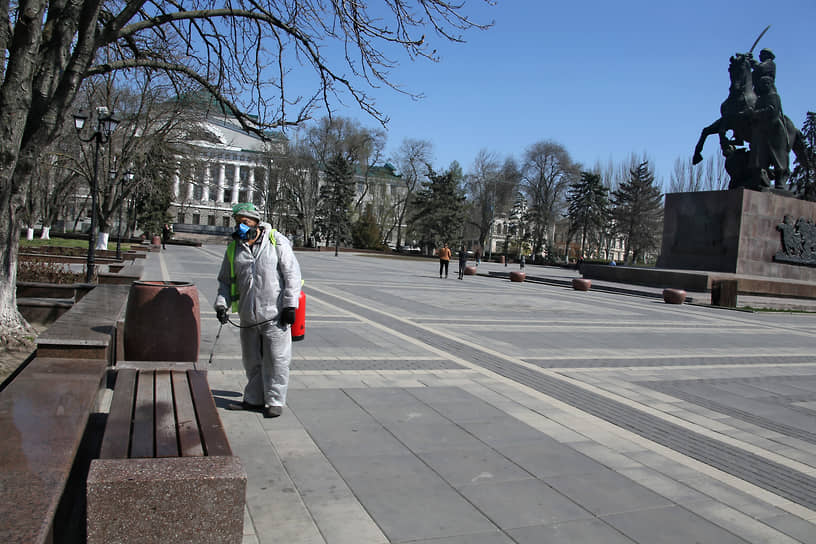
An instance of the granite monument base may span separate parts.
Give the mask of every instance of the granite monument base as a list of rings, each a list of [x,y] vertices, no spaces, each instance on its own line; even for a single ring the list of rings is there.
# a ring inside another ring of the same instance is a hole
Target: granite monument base
[[[744,189],[733,190],[666,194],[662,251],[657,263],[657,268],[679,270],[702,270],[816,283],[816,250],[813,246],[814,219],[816,219],[816,203],[768,192],[761,192]]]
[[[246,474],[238,457],[182,457],[146,459],[104,459],[92,461],[87,483],[87,544],[96,544],[160,542],[164,544],[191,542],[221,544],[242,542],[246,483]]]

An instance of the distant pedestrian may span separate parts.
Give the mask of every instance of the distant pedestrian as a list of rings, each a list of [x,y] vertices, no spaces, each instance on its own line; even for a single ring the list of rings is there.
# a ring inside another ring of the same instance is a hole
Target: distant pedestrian
[[[523,253],[520,257],[520,269],[524,269],[525,265],[525,256]]]
[[[444,277],[447,278],[448,276],[448,271],[449,263],[451,256],[451,251],[449,248],[447,242],[437,252],[440,260],[440,265],[439,274],[441,279],[443,276],[443,269],[444,271]]]
[[[162,228],[162,238],[161,236],[162,244],[162,249],[166,249],[166,243],[170,240],[172,232],[172,228],[168,224],[164,224]]]
[[[478,267],[480,265],[481,261],[481,249],[477,247],[475,251],[476,266]]]
[[[464,244],[460,247],[459,256],[459,264],[458,279],[462,281],[467,263],[467,252],[465,248]]]

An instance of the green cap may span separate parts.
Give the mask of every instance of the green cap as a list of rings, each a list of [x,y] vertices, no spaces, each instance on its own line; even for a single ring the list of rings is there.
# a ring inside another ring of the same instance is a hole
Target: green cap
[[[252,203],[236,203],[232,208],[232,212],[233,216],[241,216],[254,219],[260,222],[261,218],[260,214]]]

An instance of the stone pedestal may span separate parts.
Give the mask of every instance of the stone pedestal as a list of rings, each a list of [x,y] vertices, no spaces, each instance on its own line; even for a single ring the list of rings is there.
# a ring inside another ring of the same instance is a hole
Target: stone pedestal
[[[466,275],[476,275],[476,267],[470,266],[466,266],[464,269],[463,274]]]
[[[816,203],[804,201],[770,192],[760,192],[744,189],[733,190],[666,194],[662,251],[657,263],[658,268],[667,269],[700,270],[812,282],[816,282],[816,263],[800,262],[809,259],[816,261],[816,257],[808,247],[801,248],[808,256],[792,256],[783,243],[782,230],[787,230],[791,239],[801,241],[808,237],[816,216]]]
[[[87,482],[87,544],[160,542],[164,544],[189,542],[221,544],[242,542],[246,483],[246,474],[238,457],[181,457],[149,459],[105,459],[92,461]]]
[[[525,280],[526,276],[527,275],[523,272],[519,271],[511,271],[509,274],[510,281],[513,282],[522,282]]]
[[[711,288],[711,304],[717,306],[734,308],[737,306],[738,280],[713,280]]]

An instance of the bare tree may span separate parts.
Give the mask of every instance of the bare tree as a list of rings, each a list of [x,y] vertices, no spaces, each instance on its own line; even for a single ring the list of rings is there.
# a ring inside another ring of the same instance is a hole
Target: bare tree
[[[382,123],[387,119],[365,90],[380,84],[399,90],[389,71],[394,67],[393,52],[399,48],[411,58],[436,59],[435,50],[424,36],[428,29],[445,40],[461,42],[460,31],[486,27],[472,22],[464,13],[464,5],[443,0],[409,0],[389,3],[390,9],[369,8],[365,3],[325,2],[266,0],[235,0],[221,7],[199,0],[180,0],[176,2],[92,0],[61,1],[27,0],[20,2],[0,2],[0,49],[6,54],[0,66],[0,209],[4,211],[0,227],[0,337],[21,333],[26,324],[16,309],[15,286],[20,224],[17,215],[39,158],[49,143],[57,138],[71,112],[83,81],[113,73],[164,73],[173,84],[192,81],[207,91],[246,130],[263,135],[266,129],[298,124],[311,117],[319,107],[332,111],[338,101],[349,99]],[[312,96],[290,96],[289,78],[313,83]],[[338,60],[323,52],[339,44],[345,52]]]
[[[520,176],[518,167],[512,158],[507,158],[502,165],[495,155],[483,149],[477,155],[472,166],[471,172],[467,175],[465,184],[468,198],[471,204],[469,224],[476,228],[479,246],[483,247],[497,215],[507,212],[512,204],[512,199],[516,192]]]
[[[397,230],[396,247],[398,252],[402,246],[402,235],[406,220],[409,216],[409,211],[413,197],[430,171],[433,154],[432,144],[428,140],[405,139],[398,150],[395,162],[397,163],[404,190],[399,191],[394,200],[395,212],[394,216]]]
[[[705,168],[694,166],[690,158],[678,157],[675,161],[670,177],[669,192],[695,192],[700,191],[723,190],[728,189],[729,178],[725,170],[725,160],[721,154],[717,154],[714,160],[706,161]]]
[[[573,162],[569,154],[562,145],[553,141],[542,141],[532,145],[526,150],[522,167],[521,189],[527,197],[530,205],[529,215],[533,244],[533,254],[538,255],[547,246],[551,246],[554,241],[554,231],[555,221],[565,207],[565,196],[567,187],[579,174],[580,167]]]

